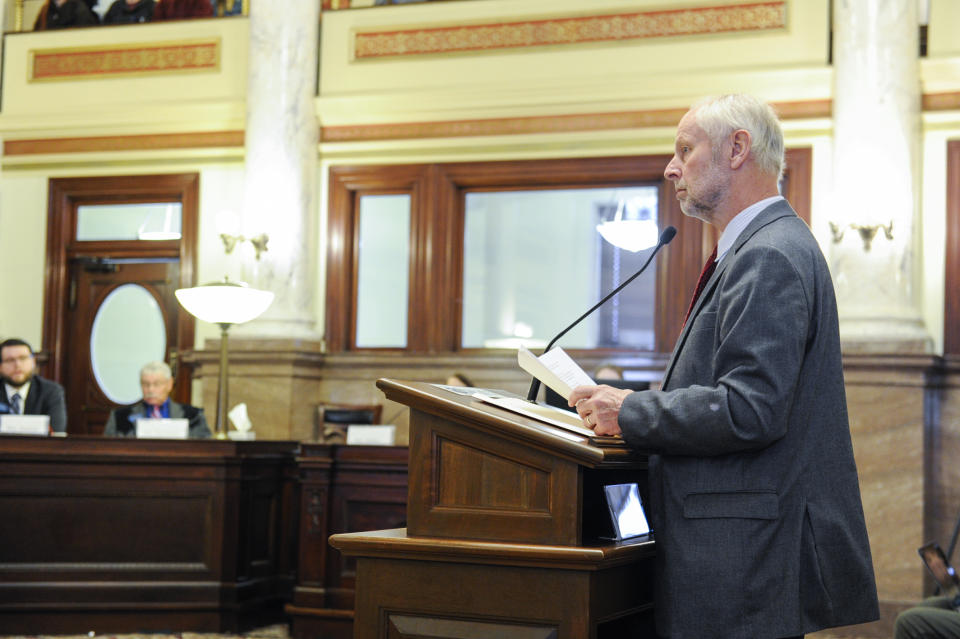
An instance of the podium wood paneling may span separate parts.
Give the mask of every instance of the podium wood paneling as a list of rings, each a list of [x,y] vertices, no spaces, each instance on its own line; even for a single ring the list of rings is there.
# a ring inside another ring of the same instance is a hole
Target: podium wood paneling
[[[410,406],[410,454],[407,528],[332,535],[331,544],[345,554],[357,557],[355,639],[433,637],[580,638],[653,637],[652,580],[655,543],[647,538],[618,542],[602,539],[610,530],[602,495],[604,484],[637,482],[646,496],[646,457],[627,448],[622,441],[584,437],[428,384],[380,379],[378,385],[390,400]]]
[[[282,604],[290,598],[294,582],[296,513],[294,459],[297,442],[161,441],[85,437],[51,438],[4,436],[0,438],[0,626],[6,633],[51,634],[87,632],[197,631],[230,632],[282,619]]]

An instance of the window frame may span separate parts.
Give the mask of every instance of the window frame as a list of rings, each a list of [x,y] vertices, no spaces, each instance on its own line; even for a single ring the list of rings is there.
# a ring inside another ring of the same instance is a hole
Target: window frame
[[[497,349],[461,348],[464,205],[466,192],[576,188],[624,187],[655,183],[659,185],[658,223],[662,229],[671,224],[679,229],[676,239],[657,256],[655,340],[654,353],[669,353],[678,337],[689,298],[704,262],[717,240],[715,229],[682,214],[671,183],[662,176],[671,154],[635,156],[393,165],[333,166],[329,173],[330,195],[328,216],[325,342],[328,352],[377,351],[420,353],[478,353]],[[356,348],[358,237],[358,201],[365,194],[409,193],[411,214],[407,348]],[[811,149],[788,149],[784,195],[809,225]],[[636,353],[631,349],[587,349],[595,353]]]

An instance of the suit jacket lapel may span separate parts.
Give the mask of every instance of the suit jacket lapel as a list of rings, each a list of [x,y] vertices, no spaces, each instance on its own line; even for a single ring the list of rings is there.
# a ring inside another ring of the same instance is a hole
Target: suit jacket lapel
[[[35,376],[31,381],[29,389],[24,405],[24,414],[38,414],[40,406],[40,398],[42,390],[42,384],[38,383],[38,379]]]
[[[786,200],[780,200],[770,205],[757,215],[738,237],[731,248],[718,265],[696,302],[680,334],[666,369],[661,387],[666,388],[676,360],[684,344],[690,329],[702,307],[711,296],[712,292],[723,273],[735,257],[740,248],[760,229],[779,218],[796,214]]]

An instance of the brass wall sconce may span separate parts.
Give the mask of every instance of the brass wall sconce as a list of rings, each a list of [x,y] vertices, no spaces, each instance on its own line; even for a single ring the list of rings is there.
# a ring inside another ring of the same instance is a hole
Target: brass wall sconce
[[[248,238],[241,235],[234,236],[222,232],[220,235],[224,245],[225,253],[229,254],[233,251],[237,244],[248,240],[253,246],[255,251],[255,259],[259,260],[262,253],[268,250],[267,245],[269,238],[265,233],[254,237]]]
[[[864,252],[870,251],[872,242],[879,230],[883,230],[887,240],[893,240],[893,235],[892,231],[893,225],[892,219],[888,224],[884,225],[879,224],[873,225],[862,225],[851,223],[847,228],[857,231],[863,243]],[[842,239],[846,230],[835,223],[831,221],[829,224],[832,235],[833,243],[839,243]]]

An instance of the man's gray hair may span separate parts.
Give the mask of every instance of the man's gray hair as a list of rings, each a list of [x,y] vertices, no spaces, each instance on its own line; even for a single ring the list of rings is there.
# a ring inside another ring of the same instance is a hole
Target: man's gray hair
[[[142,367],[140,373],[141,377],[148,374],[163,374],[165,378],[169,379],[172,378],[172,371],[170,367],[167,363],[160,361],[154,361],[146,364]]]
[[[736,130],[743,129],[751,134],[751,156],[763,172],[777,176],[778,182],[782,176],[785,163],[784,156],[785,148],[782,129],[777,114],[769,104],[753,96],[742,94],[730,94],[722,96],[705,98],[693,104],[697,123],[708,135],[715,153],[719,153],[724,139]]]

